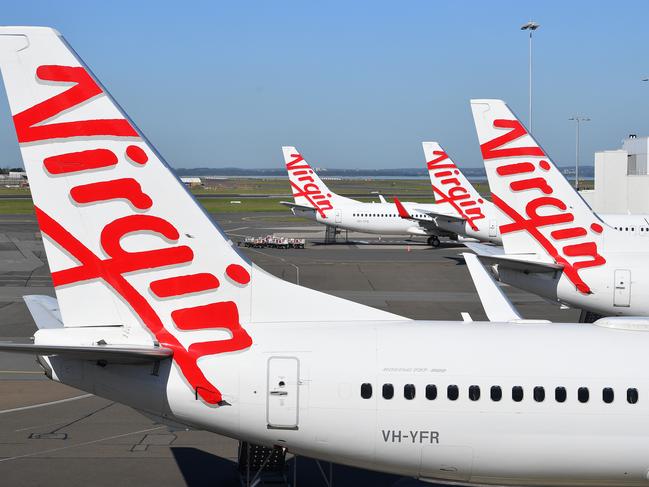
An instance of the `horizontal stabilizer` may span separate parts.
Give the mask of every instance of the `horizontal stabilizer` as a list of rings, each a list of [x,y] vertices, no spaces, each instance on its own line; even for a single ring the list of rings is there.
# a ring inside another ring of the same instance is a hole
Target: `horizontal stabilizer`
[[[38,329],[64,328],[58,303],[56,299],[50,296],[42,295],[25,295],[23,298]]]
[[[80,346],[46,345],[41,344],[0,342],[0,351],[38,355],[55,355],[73,359],[97,361],[104,361],[116,364],[133,364],[153,362],[171,358],[173,354],[172,349],[159,347],[114,346],[110,345]]]
[[[469,253],[462,253],[481,301],[482,305],[489,320],[496,322],[506,322],[523,319],[517,311],[509,299],[495,281],[491,275],[484,267],[476,255]]]
[[[481,261],[490,264],[494,264],[514,270],[525,272],[538,273],[554,273],[563,269],[563,265],[545,260],[540,256],[536,254],[505,254],[502,247],[469,242],[464,242],[466,246],[477,254]]]
[[[284,205],[292,209],[296,209],[302,211],[309,211],[315,213],[315,208],[307,206],[297,204],[290,202],[284,201],[280,201],[280,204]]]

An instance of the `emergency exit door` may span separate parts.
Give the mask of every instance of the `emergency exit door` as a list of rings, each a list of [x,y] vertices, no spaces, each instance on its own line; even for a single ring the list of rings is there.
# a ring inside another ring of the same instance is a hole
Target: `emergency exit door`
[[[621,270],[619,269],[614,271],[614,306],[619,307],[629,307],[630,305],[631,270]]]
[[[335,223],[342,223],[342,211],[340,210],[335,210]]]
[[[268,428],[277,429],[298,429],[299,387],[299,360],[295,357],[271,357],[268,362],[267,412],[267,424]]]

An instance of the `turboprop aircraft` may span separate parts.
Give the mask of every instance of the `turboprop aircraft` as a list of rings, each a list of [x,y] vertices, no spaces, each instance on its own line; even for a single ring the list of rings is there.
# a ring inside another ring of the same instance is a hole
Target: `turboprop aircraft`
[[[482,259],[496,265],[499,280],[569,306],[585,310],[581,319],[591,319],[587,312],[603,315],[649,315],[649,302],[646,298],[649,288],[649,226],[643,215],[606,215],[601,218],[593,212],[502,100],[472,100],[471,105],[494,204],[502,214],[501,232],[504,252],[477,244],[468,244]]]
[[[164,422],[178,423],[300,455],[437,482],[446,480],[459,484],[527,485],[647,485],[648,474],[649,425],[644,404],[649,398],[648,320],[611,318],[592,325],[501,322],[492,323],[413,321],[280,280],[251,263],[204,212],[151,145],[57,32],[49,28],[1,27],[0,32],[0,65],[57,297],[27,299],[39,329],[30,344],[0,343],[0,350],[35,354],[51,379],[130,406]]]

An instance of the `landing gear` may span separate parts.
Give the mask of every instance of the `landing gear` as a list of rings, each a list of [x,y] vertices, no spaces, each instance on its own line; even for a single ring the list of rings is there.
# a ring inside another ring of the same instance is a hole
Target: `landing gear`
[[[438,237],[436,236],[430,236],[427,241],[428,245],[429,245],[434,248],[438,248],[440,245],[440,241]]]

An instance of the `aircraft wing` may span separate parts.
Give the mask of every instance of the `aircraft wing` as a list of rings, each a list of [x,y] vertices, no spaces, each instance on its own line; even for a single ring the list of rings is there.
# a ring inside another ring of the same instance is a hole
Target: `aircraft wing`
[[[511,301],[497,284],[490,272],[485,269],[480,260],[479,256],[468,253],[462,253],[479,296],[481,303],[490,322],[504,322],[525,324],[528,323],[551,323],[550,321],[541,319],[524,319],[518,312]]]
[[[449,221],[458,222],[465,222],[466,219],[455,215],[451,215],[439,212],[429,210],[417,209],[415,211],[423,213],[434,218],[441,218],[445,219]]]
[[[480,257],[484,256],[495,255],[505,255],[503,247],[494,245],[488,245],[483,243],[473,242],[467,242],[463,244],[467,247]]]
[[[157,347],[127,346],[103,345],[87,346],[49,345],[26,343],[0,342],[0,351],[16,353],[22,353],[36,355],[56,355],[74,359],[96,361],[104,361],[116,364],[132,364],[153,362],[171,358],[173,354],[173,350],[169,348]]]
[[[397,197],[394,197],[394,201],[398,211],[399,216],[404,219],[407,219],[430,225],[431,223],[436,226],[437,226],[435,222],[428,219],[420,218],[410,213],[403,205]],[[453,221],[457,221],[460,222],[465,220],[459,217],[429,210],[415,209],[414,211],[422,213],[432,217],[439,217]]]
[[[492,276],[483,266],[479,259],[475,254],[467,253],[462,253],[486,314],[489,320],[495,322],[507,322],[515,320],[521,320],[522,318],[509,299],[495,281]]]

